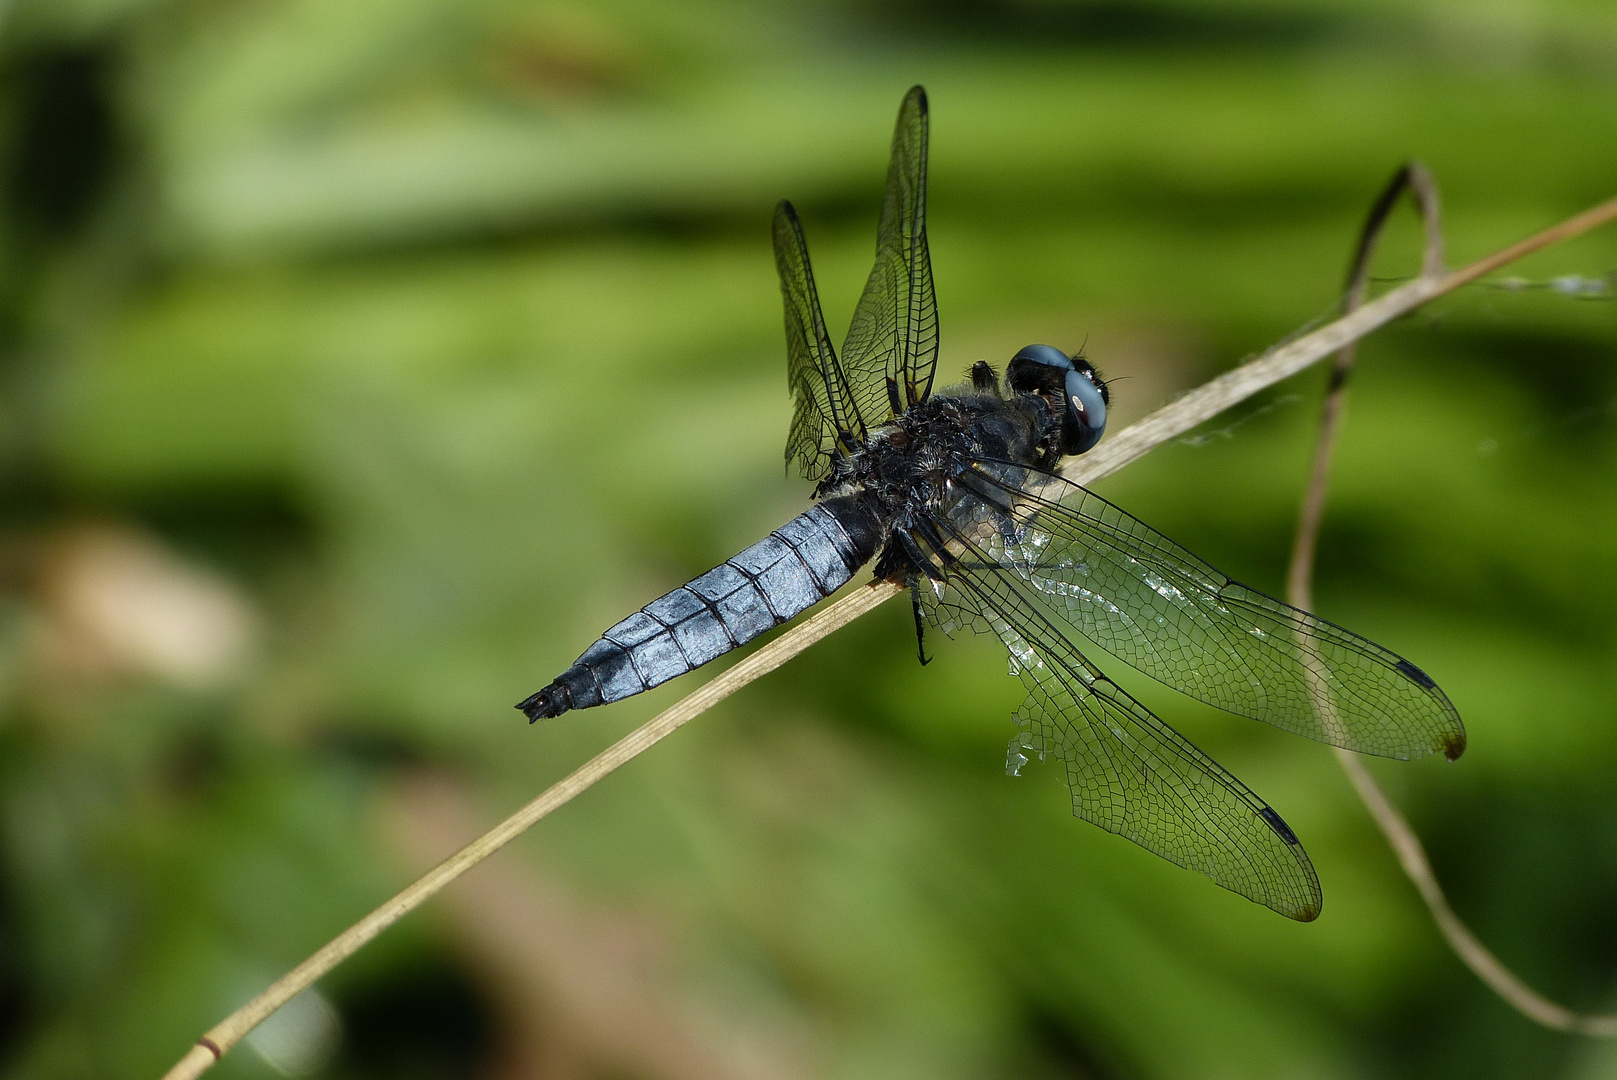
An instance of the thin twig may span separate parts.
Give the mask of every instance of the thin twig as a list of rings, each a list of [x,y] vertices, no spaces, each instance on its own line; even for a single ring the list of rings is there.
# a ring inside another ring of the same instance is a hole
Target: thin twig
[[[777,667],[828,634],[904,590],[880,583],[858,589],[741,661],[624,738],[362,919],[204,1035],[163,1080],[189,1080],[199,1075],[270,1014],[385,929],[537,821],[741,687]],[[1154,448],[1423,304],[1531,252],[1583,233],[1617,217],[1617,199],[1612,200],[1441,279],[1419,278],[1178,398],[1087,454],[1072,460],[1063,473],[1074,482],[1090,483],[1123,467]]]
[[[1337,431],[1345,404],[1347,380],[1356,356],[1357,340],[1348,342],[1336,353],[1322,409],[1322,418],[1287,576],[1288,597],[1293,605],[1308,611],[1312,606],[1311,588],[1318,536],[1328,491],[1328,480]],[[1400,168],[1375,201],[1361,231],[1345,287],[1343,311],[1350,314],[1362,306],[1368,286],[1370,264],[1386,220],[1406,189],[1417,201],[1426,232],[1421,280],[1437,280],[1443,275],[1443,245],[1440,201],[1435,183],[1423,164],[1412,162]]]
[[[1617,1016],[1578,1014],[1544,997],[1506,968],[1454,913],[1436,879],[1419,838],[1374,781],[1361,759],[1351,752],[1335,748],[1336,757],[1397,856],[1405,874],[1414,882],[1436,923],[1451,948],[1478,977],[1514,1009],[1543,1026],[1570,1033],[1607,1038],[1617,1037]]]
[[[900,589],[881,583],[859,588],[735,664],[574,771],[472,843],[454,854],[334,939],[212,1029],[163,1078],[175,1080],[196,1077],[278,1008],[458,877],[611,772],[752,681],[772,671],[825,636],[882,603]]]
[[[1375,781],[1361,759],[1349,750],[1334,747],[1335,757],[1426,904],[1433,919],[1452,950],[1487,985],[1518,1012],[1544,1026],[1562,1031],[1601,1037],[1617,1037],[1617,1016],[1594,1016],[1575,1013],[1539,994],[1500,962],[1453,912],[1416,834]],[[1288,602],[1307,611],[1312,608],[1312,579],[1318,539],[1328,491],[1331,460],[1345,402],[1348,375],[1355,360],[1355,342],[1338,351],[1322,406],[1321,424],[1302,505],[1287,579]],[[1369,278],[1369,267],[1386,220],[1406,189],[1416,198],[1427,233],[1421,280],[1440,280],[1443,273],[1441,213],[1436,186],[1425,167],[1412,162],[1399,170],[1374,204],[1363,228],[1345,289],[1344,311],[1350,313],[1361,306]]]
[[[1617,218],[1617,199],[1612,199],[1509,247],[1439,278],[1419,277],[1372,300],[1319,329],[1265,353],[1261,357],[1212,380],[1153,413],[1069,464],[1064,475],[1083,484],[1116,471],[1165,441],[1192,429],[1220,412],[1427,303],[1531,253],[1575,237]]]

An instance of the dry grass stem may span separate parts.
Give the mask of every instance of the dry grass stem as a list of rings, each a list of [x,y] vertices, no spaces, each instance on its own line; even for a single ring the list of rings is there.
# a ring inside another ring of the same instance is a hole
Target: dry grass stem
[[[759,650],[753,652],[574,771],[472,843],[460,850],[338,936],[212,1029],[165,1076],[165,1080],[195,1077],[273,1012],[403,916],[557,808],[751,681],[771,672],[815,642],[873,608],[900,590],[883,584],[858,588]]]
[[[590,761],[359,921],[205,1034],[163,1080],[189,1080],[201,1074],[266,1017],[388,927],[539,820],[727,696],[784,663],[830,633],[903,591],[895,585],[862,586],[745,658]],[[1576,236],[1617,217],[1617,199],[1612,200],[1444,277],[1422,276],[1181,396],[1082,457],[1070,460],[1064,474],[1077,483],[1092,483],[1243,400],[1301,370],[1427,302],[1529,253]]]
[[[1520,980],[1483,945],[1451,909],[1431,867],[1420,840],[1372,778],[1361,759],[1350,751],[1335,749],[1337,759],[1396,854],[1406,875],[1413,881],[1445,939],[1462,961],[1487,985],[1518,1012],[1545,1027],[1566,1032],[1606,1038],[1617,1037],[1617,1016],[1578,1014],[1546,998]]]
[[[1453,951],[1487,985],[1518,1012],[1548,1028],[1593,1036],[1617,1037],[1617,1016],[1592,1016],[1575,1013],[1539,994],[1508,969],[1483,945],[1452,910],[1416,834],[1373,779],[1360,757],[1350,751],[1334,748],[1336,758],[1426,904],[1436,925]],[[1322,407],[1321,423],[1301,508],[1287,579],[1288,601],[1298,608],[1312,610],[1312,579],[1319,534],[1327,497],[1332,455],[1345,404],[1348,377],[1355,358],[1355,341],[1338,350]],[[1369,267],[1387,217],[1406,190],[1414,197],[1422,216],[1427,238],[1419,281],[1444,281],[1440,201],[1434,181],[1423,165],[1412,163],[1400,169],[1373,206],[1360,236],[1345,290],[1344,309],[1349,315],[1362,304],[1369,278]],[[1498,255],[1455,274],[1475,281],[1477,265],[1504,266]],[[1572,222],[1539,236],[1556,235]]]
[[[1312,578],[1319,531],[1328,493],[1329,472],[1346,395],[1347,380],[1356,356],[1357,338],[1337,351],[1322,409],[1321,427],[1316,443],[1287,576],[1288,602],[1305,610],[1312,610]],[[1400,168],[1373,204],[1359,237],[1344,292],[1343,311],[1350,315],[1362,306],[1368,286],[1370,265],[1384,225],[1406,189],[1415,198],[1427,234],[1419,281],[1438,281],[1443,276],[1443,245],[1440,201],[1435,183],[1423,165],[1415,161]]]

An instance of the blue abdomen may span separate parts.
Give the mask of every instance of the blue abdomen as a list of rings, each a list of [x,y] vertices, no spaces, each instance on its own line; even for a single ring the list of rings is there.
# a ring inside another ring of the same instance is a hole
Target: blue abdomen
[[[874,516],[858,499],[849,497],[821,502],[716,568],[652,602],[608,630],[557,680],[518,706],[533,719],[622,700],[696,668],[792,618],[841,587],[874,553],[880,536]]]

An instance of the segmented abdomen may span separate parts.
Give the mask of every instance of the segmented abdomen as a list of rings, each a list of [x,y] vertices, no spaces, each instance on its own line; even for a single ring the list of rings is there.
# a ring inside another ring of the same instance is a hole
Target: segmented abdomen
[[[700,666],[792,618],[841,587],[874,552],[878,535],[869,511],[852,499],[832,499],[818,504],[711,571],[652,602],[608,630],[554,683],[519,706],[536,717],[613,702],[643,691]]]

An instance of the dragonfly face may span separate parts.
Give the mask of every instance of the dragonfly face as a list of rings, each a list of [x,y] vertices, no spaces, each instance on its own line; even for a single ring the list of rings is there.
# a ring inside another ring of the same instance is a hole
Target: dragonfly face
[[[622,699],[681,675],[795,616],[846,583],[874,558],[876,576],[910,585],[917,630],[968,627],[998,636],[1028,692],[1006,760],[1012,774],[1037,757],[1058,764],[1077,815],[1291,918],[1309,921],[1321,910],[1320,882],[1296,835],[1272,807],[1114,683],[1075,643],[1080,638],[1197,700],[1334,746],[1399,759],[1440,752],[1452,760],[1465,748],[1465,731],[1452,704],[1426,672],[1380,645],[1234,581],[1163,535],[1055,472],[1063,456],[1089,451],[1105,432],[1110,392],[1086,359],[1048,345],[1030,345],[1014,354],[1002,383],[985,361],[972,366],[969,383],[932,392],[940,340],[925,222],[928,123],[925,93],[917,86],[904,99],[895,130],[875,262],[839,355],[830,342],[797,213],[784,201],[775,211],[774,247],[783,296],[793,414],[785,454],[816,487],[813,506],[763,540],[608,629],[569,669],[518,706],[533,720]]]
[[[1081,354],[1069,356],[1053,346],[1034,344],[1020,349],[1007,368],[1006,379],[1008,386],[1017,392],[1038,394],[1050,401],[1051,405],[1063,419],[1061,450],[1066,455],[1079,455],[1096,445],[1104,434],[1109,391],[1092,366]]]

